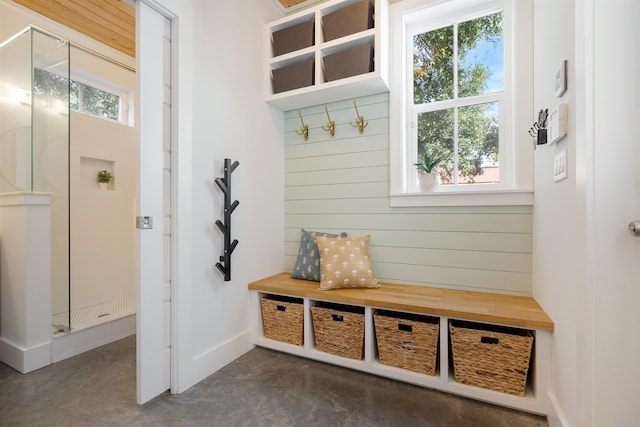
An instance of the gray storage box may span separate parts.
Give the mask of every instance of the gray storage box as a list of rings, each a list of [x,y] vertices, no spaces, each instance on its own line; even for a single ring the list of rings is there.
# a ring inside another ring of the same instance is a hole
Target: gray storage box
[[[326,81],[331,81],[362,74],[365,74],[374,70],[373,53],[373,48],[372,44],[368,43],[347,49],[338,52],[324,57],[323,60],[324,73]]]
[[[274,94],[299,88],[314,85],[314,58],[309,59],[305,60],[272,70],[272,88]]]
[[[294,25],[272,32],[272,48],[274,57],[312,46],[314,43],[314,19]]]
[[[374,10],[371,0],[363,0],[345,7],[323,16],[322,23],[325,42],[369,29],[374,27]]]

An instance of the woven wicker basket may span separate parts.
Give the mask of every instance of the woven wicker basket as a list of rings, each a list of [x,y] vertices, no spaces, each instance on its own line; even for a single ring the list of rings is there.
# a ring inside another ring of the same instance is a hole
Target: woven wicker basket
[[[429,375],[435,375],[437,361],[439,330],[439,323],[438,319],[425,316],[412,315],[404,313],[395,313],[383,311],[376,311],[374,315],[374,321],[378,352],[380,361],[383,364]]]
[[[301,346],[303,345],[303,299],[272,295],[263,295],[261,298],[261,306],[264,334],[264,336],[271,339]]]
[[[312,307],[312,315],[313,325],[316,347],[320,351],[352,359],[361,360],[364,354],[364,307],[359,307],[347,306],[338,304],[318,303]]]
[[[533,341],[533,336],[530,331],[520,329],[477,324],[465,322],[451,321],[449,325],[451,346],[455,380],[460,383],[524,397]]]

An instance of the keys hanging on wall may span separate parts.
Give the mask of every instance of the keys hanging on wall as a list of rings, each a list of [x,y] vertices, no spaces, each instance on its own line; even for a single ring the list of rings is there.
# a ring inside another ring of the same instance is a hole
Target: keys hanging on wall
[[[534,139],[533,145],[535,150],[537,145],[542,145],[547,144],[547,131],[548,113],[548,109],[540,109],[538,115],[538,120],[535,122],[533,124],[529,131],[529,133]]]

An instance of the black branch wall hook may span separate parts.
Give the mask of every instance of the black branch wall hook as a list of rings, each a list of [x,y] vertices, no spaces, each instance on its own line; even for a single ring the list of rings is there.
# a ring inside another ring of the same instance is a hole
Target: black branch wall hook
[[[224,176],[221,178],[216,178],[215,182],[220,189],[224,194],[224,223],[217,219],[215,223],[223,234],[224,238],[224,253],[220,257],[220,261],[216,263],[216,267],[224,276],[225,281],[231,281],[231,256],[238,243],[238,239],[231,240],[231,215],[240,203],[236,200],[231,203],[231,174],[239,165],[238,161],[232,162],[228,158],[224,160]]]

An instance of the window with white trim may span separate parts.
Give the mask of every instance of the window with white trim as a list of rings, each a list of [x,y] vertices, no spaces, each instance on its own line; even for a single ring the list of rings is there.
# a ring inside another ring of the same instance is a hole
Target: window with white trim
[[[531,46],[532,42],[531,2],[519,0],[405,0],[392,6],[391,50],[392,58],[390,105],[391,127],[391,198],[393,206],[512,204],[530,204],[532,199],[532,144],[527,131],[532,112]],[[440,162],[434,169],[440,177],[440,184],[435,192],[423,193],[419,192],[417,162],[421,161],[425,153]]]
[[[122,104],[121,96],[111,91],[104,90],[75,80],[70,80],[70,109],[111,120],[120,121],[122,117]]]
[[[68,79],[55,73],[39,68],[34,69],[34,89],[37,94],[43,94],[47,93],[61,99],[66,98],[69,94],[69,109],[72,110],[115,121],[125,124],[129,123],[128,113],[129,107],[128,102],[129,96],[125,90],[115,86],[100,82],[97,78],[82,76],[78,78]]]

